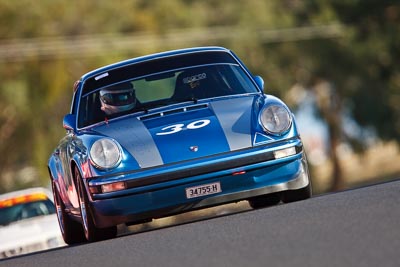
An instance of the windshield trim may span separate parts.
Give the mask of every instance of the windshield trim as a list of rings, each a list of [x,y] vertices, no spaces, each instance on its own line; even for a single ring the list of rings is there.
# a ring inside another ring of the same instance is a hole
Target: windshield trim
[[[164,74],[170,72],[175,72],[188,70],[194,68],[200,67],[204,67],[220,65],[227,65],[239,67],[241,66],[239,64],[231,63],[211,63],[209,64],[195,65],[186,67],[171,69],[164,71],[151,73],[146,75],[138,76],[132,79],[128,79],[119,81],[115,83],[110,84],[94,89],[88,92],[81,96],[81,98],[87,97],[87,96],[96,92],[104,88],[115,85],[120,83],[129,82],[134,82],[134,81],[157,75]]]

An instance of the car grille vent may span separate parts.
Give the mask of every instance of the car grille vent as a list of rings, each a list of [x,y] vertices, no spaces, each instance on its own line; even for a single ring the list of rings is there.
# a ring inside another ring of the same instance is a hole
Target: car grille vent
[[[179,113],[190,111],[198,110],[201,109],[208,108],[208,104],[200,104],[198,105],[194,105],[180,108],[172,109],[167,111],[161,112],[157,112],[152,114],[148,114],[138,117],[138,119],[142,121],[152,119],[169,115]]]

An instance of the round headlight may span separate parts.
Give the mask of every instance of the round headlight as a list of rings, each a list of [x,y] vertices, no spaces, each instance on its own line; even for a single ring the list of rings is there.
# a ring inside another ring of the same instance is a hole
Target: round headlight
[[[282,134],[289,129],[289,128],[291,124],[291,116],[289,112],[284,106],[278,105],[272,105],[265,108],[264,109],[261,113],[261,118],[260,116],[261,123],[265,131],[266,131],[273,134]]]
[[[121,152],[119,147],[113,139],[103,138],[104,139],[97,140],[92,146],[90,150],[90,156],[93,163],[97,168],[106,169],[113,168],[119,164],[121,159]]]

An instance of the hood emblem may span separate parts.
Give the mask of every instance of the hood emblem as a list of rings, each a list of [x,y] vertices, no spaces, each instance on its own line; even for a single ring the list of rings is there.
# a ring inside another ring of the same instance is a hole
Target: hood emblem
[[[190,151],[195,152],[197,152],[199,148],[197,147],[199,146],[191,146],[189,147]]]

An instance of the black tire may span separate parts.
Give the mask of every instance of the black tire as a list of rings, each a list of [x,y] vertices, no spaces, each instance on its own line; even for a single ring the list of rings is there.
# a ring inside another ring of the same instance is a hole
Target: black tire
[[[309,185],[303,188],[295,190],[290,190],[283,192],[282,193],[282,201],[285,203],[289,203],[304,200],[310,198],[312,195],[312,191],[311,184],[309,184]]]
[[[79,170],[75,167],[74,175],[76,183],[78,186],[78,192],[80,207],[82,221],[83,231],[87,241],[92,242],[99,241],[116,237],[117,233],[117,226],[115,226],[104,228],[97,228],[94,223],[92,211],[89,205],[89,201],[86,192]]]
[[[52,189],[54,198],[54,202],[56,210],[58,221],[64,242],[69,245],[73,245],[79,243],[85,242],[85,238],[84,234],[83,229],[80,223],[75,221],[69,217],[65,210],[65,206],[61,199],[61,198],[57,189],[54,181],[52,179]]]
[[[276,205],[280,202],[281,198],[279,193],[273,193],[269,194],[260,196],[254,197],[248,200],[249,204],[253,209],[257,209],[266,207]]]

